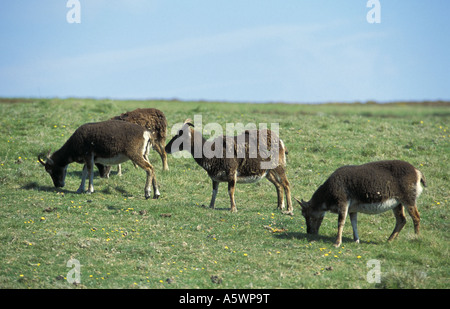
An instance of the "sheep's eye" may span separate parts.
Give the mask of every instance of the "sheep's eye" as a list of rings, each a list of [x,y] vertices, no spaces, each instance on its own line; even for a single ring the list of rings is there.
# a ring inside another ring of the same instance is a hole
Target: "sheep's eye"
[[[183,134],[183,130],[179,130],[178,135],[179,136],[181,136]]]

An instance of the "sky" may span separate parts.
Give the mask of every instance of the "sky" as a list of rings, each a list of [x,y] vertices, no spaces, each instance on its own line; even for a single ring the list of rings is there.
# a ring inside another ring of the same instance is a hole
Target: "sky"
[[[378,0],[379,6],[366,0],[104,0],[78,0],[80,9],[77,15],[71,0],[13,0],[0,2],[0,97],[66,98],[81,97],[120,99],[167,99],[248,102],[271,102],[304,103],[339,102],[450,100],[450,0]],[[370,23],[367,16],[379,18],[378,22]],[[79,18],[79,23],[73,22],[73,18]]]

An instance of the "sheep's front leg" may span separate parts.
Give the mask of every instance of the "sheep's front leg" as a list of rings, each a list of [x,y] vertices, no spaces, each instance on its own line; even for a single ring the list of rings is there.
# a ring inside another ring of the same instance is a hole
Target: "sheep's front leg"
[[[335,247],[339,247],[341,245],[342,241],[342,235],[344,226],[348,211],[348,205],[350,205],[346,202],[347,203],[343,203],[339,204],[338,209],[339,207],[338,216],[338,234],[334,245]]]
[[[212,180],[212,187],[213,187],[212,191],[212,195],[209,207],[214,209],[215,201],[218,190],[219,182]]]
[[[357,213],[355,212],[356,213],[352,213],[348,214],[350,215],[351,224],[353,229],[353,234],[354,240],[356,243],[360,243],[359,237],[357,229]]]
[[[81,183],[79,187],[76,192],[76,193],[81,194],[79,193],[84,193],[85,189],[85,184],[87,176],[88,175],[87,168],[86,164],[85,164],[82,171],[82,178]]]

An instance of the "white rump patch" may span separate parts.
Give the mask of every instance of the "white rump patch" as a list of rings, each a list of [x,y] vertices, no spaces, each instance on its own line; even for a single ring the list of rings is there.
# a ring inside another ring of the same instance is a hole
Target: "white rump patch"
[[[151,145],[149,142],[151,135],[152,134],[148,131],[144,131],[143,137],[144,139],[144,143],[142,147],[142,156],[146,157],[150,151]]]
[[[416,198],[418,198],[422,192],[423,190],[423,188],[421,184],[421,172],[417,170],[416,171],[417,176],[416,193]]]

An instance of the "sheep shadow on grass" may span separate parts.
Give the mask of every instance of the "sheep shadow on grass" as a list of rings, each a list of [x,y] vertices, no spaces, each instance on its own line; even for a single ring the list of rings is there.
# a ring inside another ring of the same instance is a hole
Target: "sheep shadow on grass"
[[[20,189],[24,190],[43,191],[48,192],[52,192],[56,191],[59,192],[66,194],[67,193],[72,193],[76,194],[76,190],[70,190],[59,188],[57,188],[53,186],[43,186],[39,184],[36,182],[30,182],[20,187]]]
[[[315,241],[321,241],[325,243],[329,243],[332,244],[334,243],[336,239],[336,235],[329,236],[327,235],[317,235],[309,234],[305,232],[285,232],[283,233],[274,233],[274,236],[279,239],[295,239],[302,240],[306,239],[308,242]],[[353,238],[349,237],[344,237],[343,235],[343,243],[354,243]]]
[[[63,188],[57,188],[53,186],[41,185],[38,183],[34,181],[35,182],[29,182],[20,187],[21,190],[37,191],[52,192],[57,192],[65,194],[78,194],[77,189],[71,190],[70,190]],[[125,196],[130,196],[130,193],[120,186],[116,186],[114,189],[109,186],[105,187],[97,191],[103,194],[104,194],[112,195],[114,190],[115,191]]]

